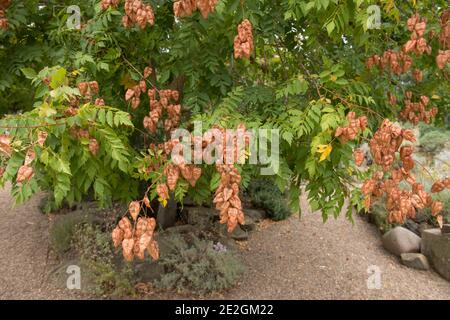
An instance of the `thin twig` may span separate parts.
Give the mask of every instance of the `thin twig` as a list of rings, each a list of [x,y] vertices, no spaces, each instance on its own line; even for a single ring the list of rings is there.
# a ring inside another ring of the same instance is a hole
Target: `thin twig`
[[[316,81],[312,77],[310,73],[307,69],[303,64],[304,63],[299,62],[299,64],[305,72],[307,75],[311,80],[311,81],[315,87],[320,98],[322,98],[322,93],[321,95],[320,89]]]
[[[130,66],[134,69],[134,71],[138,73],[141,77],[142,78],[147,82],[159,93],[160,93],[159,89],[149,80],[145,78],[143,74],[128,60],[123,56],[122,55],[123,60]]]
[[[432,179],[432,180],[436,178],[430,173],[430,171],[420,162],[416,160],[418,159],[415,159],[415,162],[421,166],[424,170]]]

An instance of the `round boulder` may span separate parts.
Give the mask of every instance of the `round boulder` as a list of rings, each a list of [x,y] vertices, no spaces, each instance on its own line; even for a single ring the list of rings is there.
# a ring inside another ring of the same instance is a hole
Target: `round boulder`
[[[382,239],[383,247],[388,251],[398,256],[404,253],[415,253],[420,252],[421,244],[421,238],[411,231],[405,228],[401,227],[396,227],[383,235]]]

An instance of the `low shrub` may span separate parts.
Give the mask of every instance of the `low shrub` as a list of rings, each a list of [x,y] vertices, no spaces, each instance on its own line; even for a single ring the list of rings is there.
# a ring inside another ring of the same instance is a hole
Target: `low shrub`
[[[421,135],[419,141],[421,148],[426,152],[435,153],[443,148],[446,143],[450,142],[450,130],[439,130],[435,128],[423,127],[421,130]]]
[[[87,271],[87,280],[93,283],[92,290],[95,294],[119,297],[134,295],[134,271],[130,264],[126,263],[121,260],[115,261],[115,255],[111,243],[110,232],[104,231],[99,227],[86,223],[78,225],[74,234],[72,244],[74,249],[80,257],[82,265]]]
[[[438,193],[432,193],[433,200],[439,201],[443,203],[443,209],[441,213],[445,223],[450,223],[450,190],[445,190]],[[416,181],[424,185],[425,190],[431,190],[432,185],[435,180],[430,177],[428,173],[424,172],[421,170],[415,170]],[[425,216],[428,223],[437,227],[438,225],[436,218],[431,214],[431,208],[419,209],[418,213]]]
[[[87,221],[88,219],[87,215],[77,214],[68,214],[57,218],[57,219],[50,229],[50,239],[51,245],[58,255],[62,255],[70,251],[74,234],[78,225]]]
[[[287,219],[292,213],[287,203],[285,196],[279,189],[272,180],[268,179],[255,179],[257,180],[252,180],[246,190],[246,194],[251,200],[252,205],[258,208],[265,210],[268,216],[272,219],[277,221]]]
[[[186,235],[185,237],[175,234],[166,242],[171,249],[167,254],[161,256],[158,262],[164,266],[166,272],[155,284],[157,288],[176,290],[179,292],[189,292],[206,293],[223,289],[227,289],[235,285],[238,279],[244,270],[243,266],[237,257],[231,252],[221,247],[214,246],[213,242],[200,239],[193,235]]]
[[[433,194],[433,199],[439,201],[443,202],[443,208],[444,208],[441,214],[444,220],[444,223],[450,223],[450,190],[446,190],[434,195]],[[419,211],[423,213],[428,217],[428,221],[435,226],[438,226],[438,224],[435,217],[432,216],[430,208],[426,208],[422,210]]]
[[[384,201],[376,201],[371,208],[369,216],[369,221],[375,225],[382,234],[383,234],[389,231],[398,224],[393,224],[388,221],[388,212],[386,208],[385,203]]]

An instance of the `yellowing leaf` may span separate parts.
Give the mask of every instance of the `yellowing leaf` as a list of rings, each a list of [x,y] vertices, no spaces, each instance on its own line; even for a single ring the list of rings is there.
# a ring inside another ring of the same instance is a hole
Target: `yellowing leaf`
[[[78,69],[73,71],[72,70],[71,75],[76,76],[80,75],[81,74],[81,70]]]
[[[125,74],[127,75],[123,76],[120,82],[120,84],[124,86],[127,89],[134,87],[136,84],[137,86],[137,82],[133,80],[129,74]]]
[[[168,202],[167,200],[160,197],[159,196],[158,200],[164,208],[165,207],[166,207]]]
[[[44,118],[46,117],[50,117],[53,115],[57,114],[57,111],[50,106],[47,102],[43,102],[41,106],[39,108],[39,116]]]
[[[63,68],[60,68],[52,74],[50,83],[50,87],[53,89],[55,89],[61,86],[65,83],[67,71]]]
[[[390,13],[388,12],[390,11],[395,7],[394,0],[387,0],[384,5],[384,9],[386,13]]]
[[[326,160],[331,153],[332,152],[332,148],[331,144],[326,144],[328,145],[319,145],[317,149],[317,152],[321,154],[319,161],[320,162]]]
[[[352,167],[348,167],[346,168],[349,175],[352,175],[353,173],[353,168]]]

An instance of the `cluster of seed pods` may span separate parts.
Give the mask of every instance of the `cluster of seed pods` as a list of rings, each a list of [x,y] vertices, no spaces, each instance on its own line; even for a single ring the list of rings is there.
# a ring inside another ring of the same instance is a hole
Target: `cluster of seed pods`
[[[148,199],[145,199],[141,201],[134,201],[130,203],[127,214],[131,216],[131,221],[126,215],[121,219],[116,227],[112,232],[112,238],[115,248],[122,247],[123,258],[127,261],[133,261],[135,256],[143,261],[145,258],[145,252],[147,252],[152,259],[157,260],[159,257],[159,249],[158,244],[154,238],[154,231],[156,227],[156,219],[143,216],[140,217],[141,208],[142,204],[150,206]]]
[[[376,66],[383,72],[384,70],[388,70],[392,71],[395,75],[400,75],[409,71],[412,65],[413,61],[411,57],[407,54],[403,52],[398,52],[388,49],[390,50],[385,51],[382,56],[376,55],[371,56],[367,59],[366,64],[367,68],[371,69]]]
[[[144,70],[143,74],[143,78],[139,81],[139,83],[130,88],[126,91],[125,98],[126,101],[131,103],[131,106],[134,110],[138,108],[141,102],[141,94],[147,92],[147,86],[146,79],[153,73],[153,69],[149,66],[147,66]]]
[[[149,115],[144,118],[143,124],[146,129],[153,133],[156,133],[158,123],[162,118],[164,110],[167,116],[164,120],[164,129],[168,134],[179,125],[181,117],[181,105],[177,103],[179,99],[179,92],[175,90],[161,90],[157,92],[156,89],[149,89],[148,94],[150,101],[150,110]]]
[[[122,19],[122,23],[125,28],[130,28],[137,24],[141,29],[145,29],[147,25],[151,26],[154,25],[154,21],[155,19],[153,10],[151,6],[145,4],[140,0],[125,0],[125,15]]]
[[[152,218],[138,218],[141,202],[151,209],[150,201],[147,195],[148,191],[142,200],[130,202],[129,211],[135,222],[134,228],[128,218],[124,217],[114,230],[112,235],[114,243],[117,248],[121,243],[124,258],[129,261],[133,260],[135,256],[143,260],[146,250],[153,259],[158,259],[159,254],[157,242],[153,238],[156,221]],[[162,171],[160,180],[156,187],[156,192],[161,203],[166,204],[170,197],[170,192],[175,190],[180,178],[184,178],[191,186],[195,186],[202,173],[201,168],[191,164],[186,164],[182,156],[169,162],[173,148],[181,141],[177,140],[170,140],[157,145],[152,143],[149,147],[151,164],[145,169],[146,173]],[[144,127],[152,133],[156,132],[158,122],[162,119],[163,111],[167,112],[167,117],[164,121],[164,130],[169,133],[180,124],[181,105],[175,104],[179,99],[179,92],[175,90],[157,90],[153,88],[147,91],[150,102],[150,114],[144,118]],[[152,74],[152,69],[148,66],[144,71],[144,77],[135,87],[128,90],[125,97],[127,101],[131,101],[134,109],[140,104],[140,95],[147,90],[146,79]],[[144,230],[130,234],[129,230]]]
[[[185,17],[190,16],[197,10],[199,10],[203,17],[207,19],[210,12],[213,12],[218,1],[219,0],[179,0],[174,2],[173,7],[174,15],[177,17]]]
[[[34,143],[28,147],[23,164],[20,167],[16,176],[16,184],[25,183],[29,181],[33,178],[34,174],[34,170],[31,164],[35,160],[36,156],[34,149],[34,147],[36,144],[43,147],[48,136],[48,133],[44,131],[38,131],[37,136],[36,143]],[[12,156],[13,149],[12,144],[12,140],[10,134],[0,134],[0,155],[8,157]],[[0,167],[0,178],[2,177],[6,169],[4,167]]]
[[[253,36],[253,28],[251,23],[248,19],[244,19],[238,27],[238,33],[234,40],[234,55],[235,59],[242,58],[249,59],[254,49]]]
[[[442,192],[445,189],[450,189],[450,178],[447,178],[439,181],[437,181],[432,185],[431,192],[434,193]]]
[[[147,25],[151,26],[154,25],[155,19],[153,9],[150,5],[145,4],[142,0],[125,0],[124,8],[125,10],[125,14],[122,18],[122,23],[125,28],[130,28],[137,25],[140,29],[146,29]],[[121,0],[102,0],[101,5],[102,10],[106,10],[111,7],[117,8]]]
[[[436,201],[424,190],[424,186],[416,181],[412,171],[415,166],[415,162],[412,156],[414,149],[412,145],[404,145],[404,141],[414,142],[415,138],[412,130],[403,130],[385,118],[382,124],[369,143],[370,149],[376,166],[382,169],[377,171],[364,184],[361,189],[365,199],[365,205],[368,210],[376,198],[385,197],[387,209],[389,213],[388,220],[391,222],[404,223],[407,218],[414,218],[417,209],[431,208],[432,215],[437,217],[438,223],[442,225],[442,216],[438,215],[443,210],[443,205],[440,201]],[[411,33],[410,39],[403,47],[403,51],[392,58],[392,54],[389,55],[389,65],[391,70],[398,75],[409,70],[413,62],[408,59],[406,68],[403,58],[403,66],[397,64],[398,57],[405,57],[409,51],[419,56],[425,53],[431,54],[431,49],[424,37],[426,29],[426,20],[415,14],[407,21],[408,29]],[[400,113],[400,119],[406,120],[416,125],[422,120],[429,124],[439,111],[436,107],[427,110],[430,99],[422,94],[416,103],[412,101],[413,95],[412,91],[405,91],[404,109]],[[446,9],[440,18],[441,31],[439,42],[442,49],[448,49],[449,25],[450,10]],[[449,50],[440,50],[436,60],[438,67],[442,70],[450,58]],[[439,192],[450,187],[450,177],[441,181],[434,182],[431,192]],[[383,69],[387,60],[383,61],[379,56],[372,56],[367,61],[367,67],[371,68],[376,65]],[[358,149],[354,151],[355,163],[360,166],[363,161],[364,153]],[[417,82],[421,82],[423,78],[422,70],[414,69],[411,77]],[[388,93],[389,103],[394,106],[398,103],[395,94]],[[404,181],[411,187],[407,190],[399,186]],[[429,37],[433,37],[432,32]]]
[[[450,8],[447,8],[442,14],[439,21],[441,29],[441,31],[439,35],[439,43],[441,48],[445,50],[446,49],[450,49]]]
[[[376,171],[370,179],[366,180],[361,188],[361,192],[365,197],[365,205],[368,210],[375,199],[386,196],[386,207],[389,213],[388,218],[389,222],[403,224],[407,218],[414,218],[416,214],[416,210],[430,207],[433,216],[437,216],[443,208],[443,203],[433,200],[430,194],[425,191],[423,185],[417,182],[411,171],[416,166],[412,156],[414,149],[412,145],[402,143],[405,141],[414,142],[415,138],[412,130],[403,130],[387,119],[386,118],[369,143],[370,148],[375,164],[381,167],[381,170]],[[406,181],[411,189],[405,189],[400,186],[402,181]],[[438,216],[438,221],[442,221],[442,217]]]
[[[6,9],[10,6],[11,2],[11,0],[0,0],[0,29],[6,30],[9,28],[9,24],[8,20],[6,16]]]
[[[450,64],[450,7],[443,12],[440,18],[440,23],[441,31],[439,35],[439,41],[440,49],[436,58],[436,63],[439,69],[444,69],[448,62]]]
[[[227,224],[228,231],[232,232],[238,224],[244,224],[245,220],[239,193],[241,178],[240,174],[235,165],[242,159],[239,159],[242,151],[242,147],[248,147],[250,142],[250,135],[242,123],[237,127],[239,134],[243,135],[241,139],[220,127],[216,126],[202,136],[191,136],[191,151],[194,155],[194,161],[201,159],[211,145],[219,147],[220,151],[216,163],[216,169],[220,175],[220,184],[215,194],[214,203],[217,209],[220,213],[220,220],[222,224]],[[165,182],[158,184],[156,191],[161,200],[167,200],[169,197],[169,192],[175,190],[178,179],[182,177],[189,182],[191,186],[195,186],[196,182],[202,174],[202,170],[194,165],[185,163],[184,148],[179,148],[177,153],[172,154],[173,149],[181,144],[181,140],[171,140],[158,146],[155,150],[164,150],[165,155],[164,159],[167,159],[172,153],[171,163],[164,167]],[[219,135],[221,140],[216,140]]]
[[[416,14],[408,19],[407,25],[408,29],[411,33],[410,39],[403,47],[402,52],[395,52],[391,50],[387,50],[382,57],[375,55],[368,58],[366,65],[370,69],[377,65],[383,71],[388,64],[390,70],[396,75],[400,75],[410,70],[413,63],[412,58],[407,54],[410,52],[414,53],[417,57],[425,53],[431,54],[431,48],[424,37],[427,24],[425,19]],[[402,120],[408,121],[416,125],[421,121],[429,124],[437,114],[439,110],[435,107],[427,109],[428,105],[430,101],[428,97],[423,95],[415,102],[412,101],[412,91],[405,91],[404,106],[399,115]],[[441,41],[447,37],[446,33],[450,26],[448,26],[449,10],[446,10],[442,15],[440,21],[441,29],[440,43],[446,44],[445,40]],[[443,69],[448,61],[450,61],[450,50],[445,51],[440,50],[436,58],[436,62],[439,68]],[[418,83],[423,81],[423,72],[416,68],[411,71],[412,78]],[[397,98],[395,94],[388,92],[388,101],[394,107],[397,103]]]
[[[426,18],[422,18],[417,14],[415,14],[407,20],[407,25],[408,29],[411,33],[410,40],[404,45],[403,50],[405,53],[412,52],[419,56],[425,53],[431,54],[431,47],[427,44],[427,40],[423,37],[426,30],[427,23]]]
[[[356,117],[355,112],[348,112],[347,117],[348,125],[344,127],[339,127],[336,129],[335,136],[340,138],[342,143],[345,143],[352,140],[356,139],[359,133],[365,130],[367,126],[368,121],[366,116]]]
[[[217,164],[216,168],[220,175],[220,184],[215,194],[213,202],[220,213],[220,224],[227,224],[227,229],[230,234],[236,228],[238,224],[245,224],[245,219],[241,201],[239,197],[239,190],[241,181],[241,177],[238,170],[231,164]]]
[[[415,125],[422,121],[429,124],[433,118],[437,115],[438,111],[437,107],[434,107],[428,110],[426,109],[429,103],[429,98],[426,96],[421,96],[418,102],[411,102],[412,96],[412,92],[408,90],[405,94],[406,99],[404,100],[405,106],[401,111],[399,115],[400,119],[408,121]]]
[[[90,135],[88,130],[81,128],[78,126],[72,126],[69,132],[73,139],[80,140],[84,140],[89,141],[88,148],[92,155],[97,156],[100,148],[100,145],[96,139]]]
[[[89,141],[89,150],[94,156],[98,155],[99,150],[100,146],[98,142],[94,137],[90,136],[89,131],[85,129],[81,128],[77,126],[73,126],[70,130],[71,136],[75,139],[85,139]],[[83,101],[92,101],[99,93],[99,86],[97,81],[91,81],[89,82],[81,82],[77,85],[79,90]],[[70,104],[69,108],[65,112],[65,116],[72,116],[77,114],[80,102],[77,97],[71,97]],[[106,104],[102,98],[97,97],[95,100],[95,106],[103,106]]]
[[[105,10],[109,8],[110,7],[117,8],[120,2],[120,0],[102,0],[101,2],[101,6],[102,10]]]

